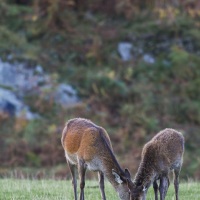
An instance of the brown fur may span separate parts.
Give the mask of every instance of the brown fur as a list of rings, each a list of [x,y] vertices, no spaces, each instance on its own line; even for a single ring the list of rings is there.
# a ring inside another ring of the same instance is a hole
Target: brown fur
[[[112,151],[112,146],[110,140],[110,139],[107,133],[103,128],[96,125],[89,120],[80,118],[74,118],[76,119],[69,120],[64,129],[62,135],[62,144],[65,151],[71,154],[76,154],[80,157],[86,161],[88,161],[92,160],[97,153],[99,153],[99,137],[103,137]]]
[[[164,186],[160,185],[160,195],[163,197],[160,199],[164,199],[166,194],[169,183],[168,175],[171,170],[175,170],[179,174],[181,168],[182,162],[182,158],[184,150],[184,139],[181,133],[177,132],[176,130],[170,129],[166,129],[160,132],[147,143],[144,147],[142,153],[142,159],[134,181],[134,185],[130,186],[130,187],[134,188],[133,200],[145,199],[145,192],[141,191],[145,188],[148,189],[153,182],[156,189],[156,180],[165,181]],[[176,197],[178,200],[178,193]]]
[[[76,183],[74,171],[74,166],[78,166],[79,175],[81,180],[81,185],[80,183],[81,191],[80,199],[84,200],[84,176],[86,168],[88,168],[93,171],[98,171],[100,179],[100,187],[102,195],[102,199],[106,200],[105,199],[104,188],[104,184],[103,177],[105,176],[113,186],[118,193],[121,199],[125,200],[129,200],[128,188],[126,184],[126,179],[131,179],[128,170],[123,171],[117,161],[114,155],[110,139],[105,129],[95,124],[89,120],[80,118],[74,118],[76,119],[69,120],[66,124],[62,134],[61,142],[65,151],[66,157],[72,174],[72,178],[74,187],[75,199],[77,199],[76,190]]]

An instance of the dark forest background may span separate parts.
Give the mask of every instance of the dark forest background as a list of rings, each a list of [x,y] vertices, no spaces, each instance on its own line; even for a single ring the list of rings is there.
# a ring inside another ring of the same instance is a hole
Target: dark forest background
[[[144,1],[134,0],[41,0],[0,0],[0,57],[2,61],[12,63],[17,62],[26,64],[27,68],[40,65],[46,73],[50,74],[51,84],[55,86],[61,83],[69,84],[77,91],[78,101],[65,107],[53,101],[50,94],[54,88],[36,93],[32,93],[24,98],[24,102],[29,106],[31,111],[36,113],[41,117],[32,119],[16,116],[4,110],[0,111],[0,175],[4,176],[13,173],[19,177],[29,176],[44,177],[54,174],[55,177],[62,178],[69,177],[62,147],[60,141],[62,129],[67,120],[76,117],[88,118],[97,124],[104,127],[110,135],[114,150],[121,165],[129,168],[134,175],[140,161],[140,156],[143,145],[148,141],[159,131],[167,127],[176,129],[182,132],[186,139],[182,178],[200,179],[200,36],[200,2],[196,0],[171,0],[167,1],[153,0]],[[120,42],[131,44],[130,58],[123,60],[117,48]],[[5,85],[0,85],[0,87],[5,89]]]

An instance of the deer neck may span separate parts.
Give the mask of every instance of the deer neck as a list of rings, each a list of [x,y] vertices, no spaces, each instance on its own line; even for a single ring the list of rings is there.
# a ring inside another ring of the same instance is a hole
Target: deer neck
[[[116,182],[114,175],[112,174],[112,170],[113,168],[110,168],[110,170],[109,168],[107,172],[107,170],[104,172],[105,176],[111,184],[117,193],[120,199],[123,200],[128,200],[129,198],[128,188],[125,182],[120,183],[122,184]],[[121,169],[120,170],[117,166],[116,168],[114,168],[114,170],[119,172]],[[123,173],[123,172],[124,171],[120,172]]]
[[[120,184],[115,180],[115,176],[112,173],[113,168],[114,170],[115,171],[120,174],[123,174],[124,172],[121,168],[117,161],[116,162],[116,158],[115,160],[107,160],[104,162],[105,166],[103,171],[104,175],[108,180],[114,188],[120,198],[121,199],[125,200],[128,199],[128,188],[125,182],[123,182]]]
[[[142,186],[141,185],[145,187],[149,187],[154,177],[154,172],[153,168],[150,168],[152,167],[146,165],[145,163],[141,163],[134,179],[134,183],[138,186]]]
[[[100,152],[101,162],[102,165],[101,170],[105,176],[114,188],[118,194],[120,198],[120,199],[127,200],[129,199],[128,192],[128,188],[124,182],[120,184],[115,180],[115,177],[113,173],[113,170],[119,174],[124,174],[124,172],[121,168],[114,154],[113,153],[112,149],[108,144],[108,143],[104,141],[104,145],[102,149],[105,151]]]
[[[112,160],[108,161],[107,159],[104,163],[103,171],[104,175],[113,186],[115,188],[117,188],[119,184],[119,183],[116,182],[115,177],[112,173],[112,169],[113,170],[119,173],[120,174],[124,173],[120,166],[119,165],[117,161],[116,162]]]

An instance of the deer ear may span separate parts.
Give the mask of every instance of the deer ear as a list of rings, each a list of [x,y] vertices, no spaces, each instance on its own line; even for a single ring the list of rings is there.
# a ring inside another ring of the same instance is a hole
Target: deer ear
[[[114,171],[116,170],[112,169],[112,174],[114,175],[115,179],[116,182],[120,184],[124,183],[123,182],[123,181],[120,176],[121,175],[117,174],[118,173]]]
[[[125,167],[125,172],[126,178],[127,178],[131,179],[131,175],[128,169],[126,168]]]

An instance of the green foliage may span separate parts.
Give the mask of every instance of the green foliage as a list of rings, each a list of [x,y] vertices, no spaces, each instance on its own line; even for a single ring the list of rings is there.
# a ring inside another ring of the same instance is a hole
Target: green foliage
[[[36,146],[41,144],[37,142],[40,141],[44,141],[47,136],[47,132],[44,132],[44,129],[46,129],[46,123],[43,122],[45,121],[41,119],[39,120],[34,120],[29,122],[25,128],[24,133],[24,138],[28,143],[31,147]]]
[[[0,44],[1,49],[6,50],[8,51],[10,48],[12,52],[12,49],[16,48],[20,48],[22,46],[26,44],[25,39],[26,38],[22,38],[15,34],[11,31],[5,27],[1,26],[0,27],[0,39],[2,42]]]
[[[187,62],[189,58],[189,56],[188,52],[184,51],[184,50],[179,48],[175,46],[176,47],[172,47],[172,49],[170,55],[171,60],[173,65],[176,66],[180,66],[180,67],[186,63],[184,62]]]
[[[21,6],[13,4],[9,4],[5,2],[4,0],[0,2],[0,10],[3,15],[2,16],[0,22],[4,22],[7,27],[13,31],[16,31],[20,29],[23,30],[26,23],[26,21],[22,20],[23,17],[29,14],[31,14],[32,10],[32,9],[26,6]]]
[[[0,52],[3,57],[5,57],[9,54],[13,56],[14,59],[25,59],[30,60],[35,59],[38,51],[38,48],[34,46],[33,46],[27,42],[25,37],[22,35],[17,34],[14,32],[5,27],[0,25]]]
[[[41,166],[41,165],[40,156],[39,158],[37,154],[36,156],[36,154],[32,152],[28,152],[26,155],[26,159],[30,166],[37,167]]]
[[[54,166],[59,163],[64,163],[62,147],[60,143],[61,132],[66,120],[75,117],[86,117],[109,130],[114,146],[118,146],[116,153],[123,158],[123,164],[135,170],[140,161],[131,154],[140,151],[145,142],[149,140],[155,133],[164,128],[169,127],[175,128],[184,132],[186,139],[186,150],[183,174],[199,178],[198,170],[200,162],[194,157],[199,154],[198,150],[200,139],[198,132],[200,125],[200,68],[199,50],[200,46],[198,11],[192,9],[188,2],[184,2],[184,6],[165,5],[155,6],[156,1],[147,2],[131,1],[108,1],[109,6],[102,5],[102,1],[95,2],[87,1],[82,4],[75,1],[55,0],[35,1],[33,5],[22,6],[6,0],[0,2],[0,11],[2,15],[0,22],[0,54],[5,60],[8,55],[12,55],[14,61],[18,59],[31,61],[40,64],[48,73],[52,74],[51,83],[55,88],[60,82],[69,83],[75,87],[81,100],[80,104],[65,109],[55,104],[51,95],[51,90],[45,89],[38,94],[26,97],[26,102],[32,110],[40,115],[41,119],[31,121],[11,119],[7,116],[0,115],[1,131],[0,135],[1,151],[0,160],[4,167],[15,166]],[[117,44],[122,41],[130,41],[133,45],[131,61],[123,62],[117,53]],[[146,53],[151,55],[156,59],[153,64],[146,63],[143,58]],[[134,165],[129,162],[131,156]],[[125,159],[124,154],[128,155]]]

